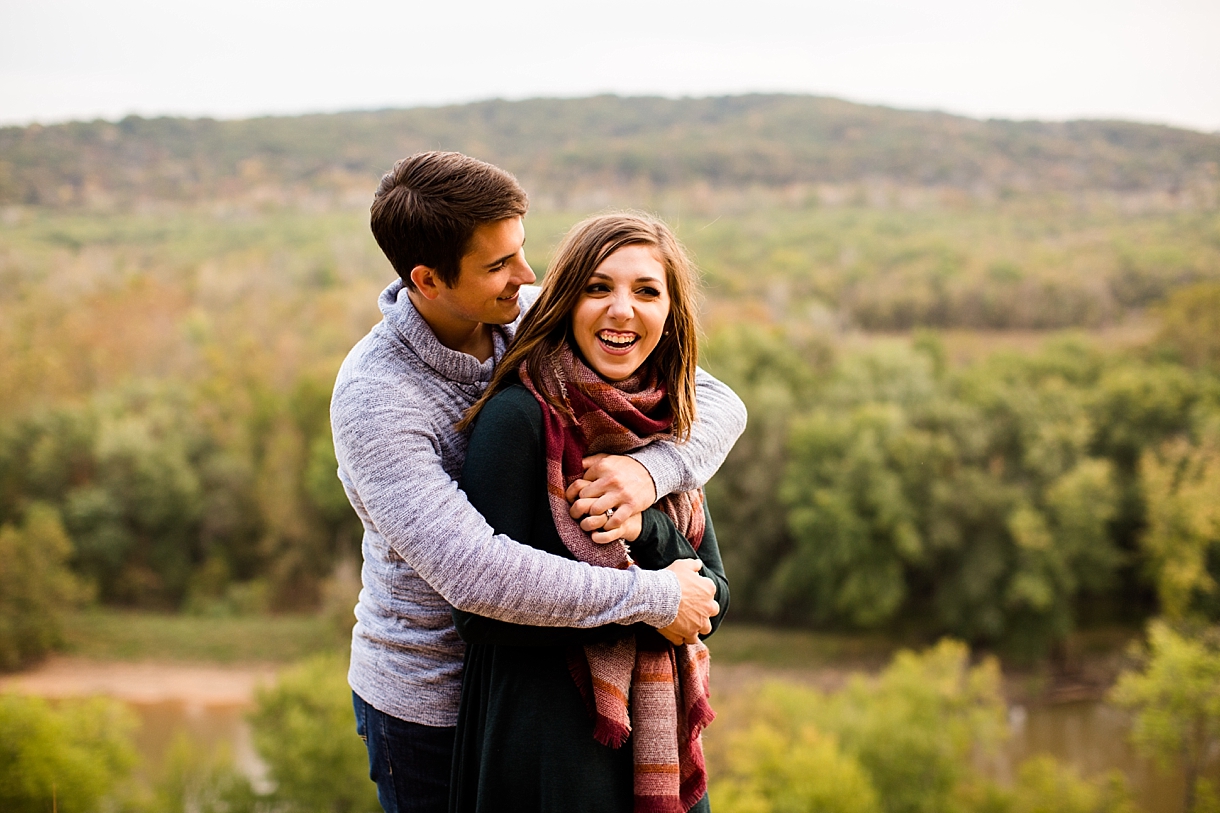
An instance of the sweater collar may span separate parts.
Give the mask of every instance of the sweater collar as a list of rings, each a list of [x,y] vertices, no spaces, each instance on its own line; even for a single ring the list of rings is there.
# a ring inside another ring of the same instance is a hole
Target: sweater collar
[[[420,359],[444,378],[463,384],[486,383],[490,381],[495,366],[503,356],[521,318],[508,325],[493,326],[493,356],[481,364],[474,356],[444,346],[411,301],[401,279],[396,279],[380,294],[378,303],[385,322]],[[521,287],[522,314],[537,296],[537,288]]]

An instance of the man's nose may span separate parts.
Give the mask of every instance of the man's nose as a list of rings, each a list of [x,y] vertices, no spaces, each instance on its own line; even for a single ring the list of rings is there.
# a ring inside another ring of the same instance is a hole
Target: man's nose
[[[536,275],[521,253],[515,263],[517,273],[514,276],[514,283],[521,285],[526,285],[534,283],[537,279]]]

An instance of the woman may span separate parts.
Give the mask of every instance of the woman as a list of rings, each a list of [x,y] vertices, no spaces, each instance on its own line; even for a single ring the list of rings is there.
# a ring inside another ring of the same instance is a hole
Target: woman
[[[693,420],[696,347],[694,305],[695,271],[667,226],[647,216],[627,213],[596,216],[576,226],[566,237],[534,303],[487,390],[462,423],[473,427],[462,479],[463,490],[498,532],[550,552],[603,566],[660,569],[681,558],[701,558],[705,575],[714,580],[721,613],[711,623],[716,628],[728,603],[728,586],[701,491],[669,496],[631,521],[625,540],[598,546],[570,516],[564,488],[582,475],[581,460],[588,453],[622,454],[661,436],[686,437]],[[468,643],[449,804],[453,813],[500,811],[709,811],[699,732],[713,717],[707,701],[707,648],[701,643],[674,647],[651,627],[611,625],[590,630],[517,626],[455,611],[458,630]]]

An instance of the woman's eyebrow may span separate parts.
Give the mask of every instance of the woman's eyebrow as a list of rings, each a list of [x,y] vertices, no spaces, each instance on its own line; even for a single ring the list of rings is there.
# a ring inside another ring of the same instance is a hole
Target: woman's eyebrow
[[[636,278],[632,281],[635,283],[646,282],[660,282],[660,278],[649,275],[645,275]],[[595,278],[605,280],[612,280],[613,278],[603,272],[595,271],[590,274],[590,279]]]

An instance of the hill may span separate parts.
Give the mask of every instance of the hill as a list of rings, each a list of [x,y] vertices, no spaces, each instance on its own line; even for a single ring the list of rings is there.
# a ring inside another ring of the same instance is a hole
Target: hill
[[[1170,127],[1115,121],[1035,122],[983,121],[940,113],[907,111],[810,96],[749,95],[690,99],[600,97],[564,100],[489,101],[455,106],[226,121],[166,118],[0,128],[0,203],[35,205],[126,204],[143,200],[199,201],[287,189],[298,199],[302,192],[352,193],[365,200],[379,176],[399,157],[424,149],[456,149],[490,160],[516,173],[533,193],[570,207],[573,196],[597,190],[641,194],[690,189],[732,190],[869,183],[908,188],[957,190],[985,200],[1026,194],[1098,192],[1128,196],[1166,195],[1177,206],[1214,206],[1220,186],[1220,136]]]

